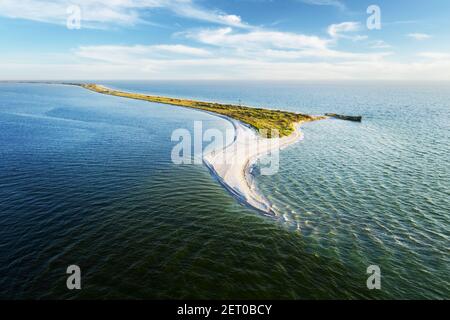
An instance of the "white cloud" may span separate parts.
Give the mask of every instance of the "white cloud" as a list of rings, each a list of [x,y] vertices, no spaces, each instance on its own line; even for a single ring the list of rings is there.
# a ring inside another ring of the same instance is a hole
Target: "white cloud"
[[[104,64],[112,64],[114,70],[122,68],[127,69],[130,76],[134,71],[138,79],[147,75],[156,78],[228,79],[232,78],[241,79],[262,79],[266,78],[275,79],[288,79],[305,78],[307,74],[313,79],[339,78],[336,70],[344,70],[340,78],[353,78],[355,74],[348,74],[347,70],[371,64],[383,63],[384,59],[391,54],[390,52],[368,53],[347,52],[330,49],[330,45],[335,43],[337,39],[329,39],[296,33],[275,31],[263,29],[235,30],[229,26],[224,28],[191,30],[177,35],[199,42],[200,47],[177,45],[95,46],[85,46],[77,48],[74,52],[77,57],[81,58],[84,64],[96,61],[102,69]],[[123,79],[126,75],[118,77]]]
[[[348,60],[355,61],[379,61],[390,55],[390,52],[367,53],[359,53],[340,51],[331,49],[329,45],[336,44],[336,39],[331,39],[289,32],[275,31],[261,28],[248,30],[236,29],[229,27],[210,29],[198,29],[176,34],[180,37],[184,37],[199,43],[196,47],[180,45],[146,45],[126,46],[88,46],[80,47],[74,51],[78,57],[113,63],[147,65],[156,60],[179,61],[188,58],[191,65],[194,60],[203,60],[196,63],[207,64],[222,58],[226,61],[259,61],[259,63],[271,63],[326,62],[332,62]],[[356,28],[345,27],[341,29],[338,26],[337,31],[348,30],[356,30]]]
[[[151,48],[172,53],[188,55],[203,57],[211,55],[210,54],[210,52],[204,49],[182,45],[155,45],[149,47]]]
[[[345,4],[342,2],[338,0],[299,0],[302,2],[307,4],[325,6],[333,6],[338,8],[342,10],[346,8]]]
[[[374,49],[387,49],[393,47],[384,41],[382,40],[377,40],[372,42],[371,43],[370,47]]]
[[[74,52],[76,56],[92,60],[96,60],[104,62],[124,64],[132,65],[137,64],[143,64],[149,60],[170,60],[195,57],[202,58],[208,57],[212,54],[205,49],[181,45],[136,45],[132,46],[103,45],[99,46],[84,46],[77,48]]]
[[[438,52],[422,52],[418,54],[418,56],[434,60],[450,60],[450,53]]]
[[[356,53],[333,50],[329,49],[319,50],[310,49],[310,50],[291,51],[285,50],[275,50],[269,49],[259,53],[263,58],[276,59],[279,61],[289,62],[285,60],[301,60],[307,58],[310,60],[322,61],[326,61],[330,62],[339,61],[349,60],[354,61],[376,61],[381,60],[385,57],[389,56],[393,53],[389,52],[383,52],[374,54],[372,53]]]
[[[105,24],[110,24],[129,25],[144,22],[142,15],[142,11],[160,8],[166,9],[180,16],[193,19],[238,27],[247,28],[249,26],[242,22],[241,18],[236,15],[229,15],[219,11],[206,10],[198,6],[191,0],[45,0],[41,1],[31,0],[0,0],[0,16],[12,18],[17,18],[50,23],[65,24],[68,16],[67,9],[69,6],[76,5],[80,6],[81,10],[82,26],[95,27],[105,27]]]
[[[41,64],[9,62],[0,66],[2,73],[0,77],[4,79],[32,79],[41,80],[49,78],[65,80],[90,79],[179,79],[183,80],[202,79],[220,79],[233,80],[242,79],[259,80],[263,79],[280,80],[399,80],[450,80],[450,59],[447,54],[427,52],[419,54],[427,60],[412,63],[388,61],[389,52],[371,53],[358,53],[333,50],[329,48],[331,40],[313,36],[265,30],[236,31],[230,28],[221,28],[192,31],[183,35],[199,42],[203,47],[172,44],[121,46],[84,46],[74,49],[70,64],[51,62]]]
[[[407,35],[409,37],[419,41],[425,40],[431,38],[431,36],[427,34],[423,33],[411,33]]]
[[[357,60],[366,59],[370,60],[382,58],[390,53],[366,54],[344,52],[330,49],[329,46],[334,41],[314,36],[287,32],[283,32],[260,29],[254,29],[250,31],[243,32],[241,31],[237,32],[229,27],[224,28],[195,30],[178,34],[205,45],[213,46],[215,50],[218,50],[218,55],[258,59],[299,59],[308,58],[317,60],[324,59],[355,59]]]
[[[330,41],[316,36],[311,36],[286,32],[273,31],[261,29],[238,33],[234,32],[232,28],[226,27],[227,28],[211,29],[205,29],[181,33],[189,38],[205,44],[222,47],[235,48],[278,48],[295,49],[310,48],[325,49]]]
[[[388,61],[391,52],[362,53],[341,51],[332,49],[341,39],[362,40],[368,37],[356,34],[363,29],[359,22],[346,22],[330,25],[327,30],[329,36],[323,37],[298,33],[277,31],[249,26],[237,15],[203,9],[189,0],[67,0],[22,1],[0,0],[0,15],[10,17],[65,24],[67,4],[79,3],[83,8],[84,20],[94,24],[132,24],[142,22],[141,9],[165,8],[180,16],[225,25],[221,27],[192,30],[177,34],[186,38],[181,43],[191,40],[196,45],[172,44],[160,44],[121,46],[117,45],[81,46],[73,49],[72,54],[68,54],[66,60],[60,58],[58,62],[36,63],[21,63],[17,61],[36,61],[35,57],[13,60],[0,66],[2,72],[0,77],[4,79],[75,79],[268,79],[329,80],[358,79],[373,80],[377,79],[414,80],[450,80],[450,59],[448,54],[425,52],[419,54],[419,62],[412,63]],[[390,46],[383,41],[379,40],[367,43],[373,48],[386,50]],[[306,0],[312,4],[323,5],[333,5],[334,1]],[[409,34],[412,38],[425,39],[431,36],[423,34]]]
[[[335,38],[341,36],[341,33],[358,31],[360,28],[360,23],[358,22],[345,22],[337,24],[333,24],[328,27],[328,33],[331,37]]]
[[[392,62],[384,61],[350,61],[335,63],[323,62],[319,63],[303,62],[273,62],[244,59],[219,58],[221,59],[186,59],[169,61],[149,60],[144,64],[116,64],[97,62],[88,62],[72,64],[54,64],[48,65],[32,63],[28,64],[0,64],[2,72],[1,79],[16,80],[27,79],[48,80],[51,73],[51,79],[68,80],[75,80],[96,79],[100,80],[115,79],[143,80],[148,79],[178,79],[182,80],[205,79],[216,79],[237,80],[241,79],[256,80],[266,79],[275,80],[419,80],[450,80],[450,60],[413,63]]]
[[[328,33],[332,38],[337,39],[339,38],[350,39],[354,41],[358,41],[367,39],[367,36],[361,35],[348,35],[348,33],[352,33],[361,30],[361,24],[358,22],[344,22],[337,24],[333,24],[328,27]]]
[[[450,80],[450,62],[445,55],[434,53],[423,53],[419,56],[429,59],[413,63],[389,61],[390,52],[366,53],[347,52],[330,49],[330,45],[334,44],[340,37],[328,39],[300,34],[262,29],[242,30],[237,31],[229,27],[224,28],[191,30],[177,35],[197,41],[201,47],[178,45],[96,46],[79,47],[74,52],[79,59],[80,67],[77,71],[73,65],[64,67],[76,71],[67,78],[82,79],[104,77],[122,79],[221,79],[234,80],[238,79],[309,80],[338,80],[353,79],[376,80]],[[333,35],[358,29],[354,24],[332,28]],[[388,48],[387,44],[380,40],[371,43],[373,47]],[[58,70],[63,66],[54,65],[48,67],[64,78],[65,74]],[[40,70],[39,66],[27,66],[31,70]]]
[[[181,16],[195,19],[219,24],[227,25],[235,27],[244,28],[250,28],[250,26],[242,21],[241,17],[233,14],[226,14],[222,12],[218,11],[209,11],[201,8],[195,5],[192,0],[167,0],[166,7]]]
[[[242,23],[241,17],[240,17],[236,15],[225,15],[223,16],[220,17],[228,24],[233,25],[238,25]]]

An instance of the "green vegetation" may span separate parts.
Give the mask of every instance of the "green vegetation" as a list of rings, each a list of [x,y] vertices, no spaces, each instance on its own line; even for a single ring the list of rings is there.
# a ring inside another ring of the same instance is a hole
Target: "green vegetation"
[[[318,117],[290,112],[233,105],[198,101],[157,96],[153,96],[135,93],[130,93],[109,89],[100,85],[92,84],[82,84],[81,87],[100,93],[121,97],[147,101],[157,103],[179,106],[202,110],[218,114],[227,116],[247,124],[264,134],[267,138],[271,138],[271,130],[278,130],[280,137],[288,136],[295,131],[295,124],[310,121],[322,119],[324,117]]]

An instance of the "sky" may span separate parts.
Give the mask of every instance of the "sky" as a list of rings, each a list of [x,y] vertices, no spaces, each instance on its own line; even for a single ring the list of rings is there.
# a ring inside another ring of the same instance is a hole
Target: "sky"
[[[170,0],[0,0],[0,80],[214,80],[416,80],[425,81],[450,80],[450,1],[444,0]]]

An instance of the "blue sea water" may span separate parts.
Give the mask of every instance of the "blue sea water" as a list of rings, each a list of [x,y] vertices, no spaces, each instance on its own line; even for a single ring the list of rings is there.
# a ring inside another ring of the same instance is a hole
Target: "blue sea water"
[[[450,171],[449,167],[450,123],[450,84],[388,83],[226,82],[134,82],[102,81],[105,85],[124,90],[211,101],[217,101],[318,114],[329,112],[364,115],[362,124],[336,120],[327,120],[304,125],[305,140],[281,151],[280,172],[274,176],[255,176],[257,185],[284,216],[283,221],[271,219],[241,205],[227,193],[202,165],[173,165],[171,133],[180,127],[192,130],[195,121],[201,120],[206,128],[225,130],[231,126],[225,120],[198,111],[101,95],[76,87],[57,85],[0,83],[0,298],[280,298],[293,299],[328,298],[450,298],[450,211]],[[82,268],[82,291],[69,291],[66,287],[66,267],[74,263]],[[372,292],[366,288],[367,268],[378,264],[382,273],[382,290]]]

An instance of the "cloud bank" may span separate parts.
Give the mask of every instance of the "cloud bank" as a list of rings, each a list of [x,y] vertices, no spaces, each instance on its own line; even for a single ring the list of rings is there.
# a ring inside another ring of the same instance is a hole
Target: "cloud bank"
[[[0,15],[11,18],[25,19],[50,23],[65,24],[67,6],[78,4],[83,8],[84,19],[93,25],[111,24],[120,25],[130,25],[138,23],[148,23],[144,19],[146,10],[168,10],[175,16],[207,22],[209,26],[174,33],[171,39],[165,43],[140,43],[132,45],[74,45],[70,52],[60,55],[60,60],[44,59],[45,63],[30,63],[42,59],[42,54],[28,53],[28,59],[13,59],[1,65],[2,79],[60,79],[64,80],[93,79],[218,79],[235,80],[239,79],[260,80],[346,80],[353,79],[376,80],[450,80],[450,56],[446,53],[426,51],[417,54],[411,62],[395,59],[394,48],[384,41],[368,39],[362,24],[356,21],[346,21],[324,26],[321,36],[296,32],[280,31],[248,24],[239,15],[226,13],[219,10],[206,10],[192,0],[69,0],[20,1],[0,0]],[[340,7],[341,2],[330,0],[303,0],[307,4]],[[342,49],[342,43],[365,45],[365,50],[359,51]],[[412,33],[407,36],[419,41],[429,39],[430,35],[422,33]]]

